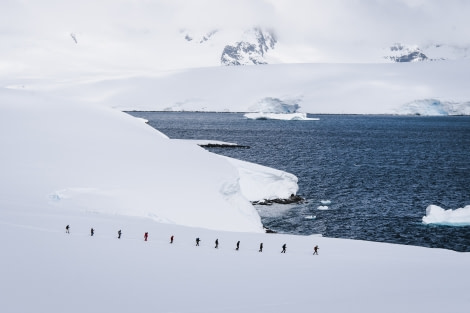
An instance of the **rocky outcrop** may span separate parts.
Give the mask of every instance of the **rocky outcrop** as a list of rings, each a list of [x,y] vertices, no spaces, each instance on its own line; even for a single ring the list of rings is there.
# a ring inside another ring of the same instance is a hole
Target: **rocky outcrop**
[[[265,55],[268,50],[274,48],[277,40],[274,34],[269,31],[264,31],[259,28],[254,28],[244,34],[245,39],[234,44],[225,46],[221,56],[221,64],[229,66],[232,65],[266,64]]]
[[[278,204],[289,204],[304,203],[305,199],[297,195],[292,194],[289,198],[285,199],[265,199],[257,201],[253,201],[252,204],[255,205],[271,205],[275,203]]]
[[[430,59],[416,46],[410,47],[412,46],[406,46],[402,44],[397,43],[390,47],[390,51],[392,55],[384,57],[394,62],[410,62],[425,61]]]

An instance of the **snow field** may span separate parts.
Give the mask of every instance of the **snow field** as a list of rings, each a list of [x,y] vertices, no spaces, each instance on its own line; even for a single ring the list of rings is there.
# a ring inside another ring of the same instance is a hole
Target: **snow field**
[[[100,214],[66,212],[52,209],[37,215],[15,210],[0,210],[0,245],[3,251],[0,260],[0,290],[2,297],[0,308],[2,312],[89,312],[133,312],[137,311],[168,312],[311,312],[312,308],[332,312],[393,312],[402,311],[425,312],[465,312],[469,301],[466,295],[470,254],[443,250],[310,236],[226,232],[157,223],[148,219]],[[313,248],[317,243],[320,248],[318,256],[312,256]],[[287,243],[287,254],[280,254],[282,243]],[[65,224],[71,224],[71,234],[65,234]],[[202,239],[199,247],[194,246],[196,236]],[[123,230],[122,239],[117,239],[117,229]],[[241,241],[239,252],[234,250],[237,240]],[[149,231],[149,241],[145,242],[142,235]],[[264,242],[264,252],[258,252],[260,242]],[[219,249],[214,248],[215,238],[219,238]],[[170,235],[175,235],[175,242],[169,245]],[[95,228],[95,236],[90,236],[90,227]]]

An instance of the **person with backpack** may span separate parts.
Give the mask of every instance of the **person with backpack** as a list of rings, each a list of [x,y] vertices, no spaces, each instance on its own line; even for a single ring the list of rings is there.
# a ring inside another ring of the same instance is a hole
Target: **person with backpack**
[[[68,226],[67,224],[66,226],[65,230],[66,228],[66,233],[70,234],[69,230],[70,228],[69,224]]]
[[[314,252],[313,255],[318,255],[318,250],[319,248],[317,244],[314,248]]]
[[[121,235],[122,233],[120,229],[118,232],[118,239],[122,238],[121,237]]]
[[[170,242],[172,245],[174,238],[173,234],[170,238]]]
[[[196,246],[199,246],[200,239],[198,236],[196,239]]]
[[[144,241],[147,241],[148,237],[148,232],[145,232],[144,237]]]
[[[95,235],[94,234],[94,230],[95,229],[91,228],[91,236]]]
[[[262,252],[263,248],[263,243],[260,243],[259,253],[260,252]]]
[[[218,239],[216,239],[215,244],[215,248],[218,249],[218,243],[219,245]]]
[[[286,253],[286,244],[283,244],[281,253]]]
[[[239,249],[240,241],[238,241],[236,245],[236,249],[238,252]]]

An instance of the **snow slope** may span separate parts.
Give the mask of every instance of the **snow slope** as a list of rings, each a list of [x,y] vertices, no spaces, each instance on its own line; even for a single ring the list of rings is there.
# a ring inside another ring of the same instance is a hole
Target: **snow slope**
[[[40,312],[58,313],[101,312],[127,313],[132,312],[310,312],[314,311],[329,312],[376,313],[417,312],[438,313],[445,312],[466,313],[470,304],[468,290],[470,254],[444,250],[340,239],[273,234],[224,232],[157,223],[148,219],[47,208],[37,211],[22,212],[3,206],[0,212],[0,244],[2,251],[0,262],[0,311],[9,313]],[[287,243],[287,254],[280,254],[281,245]],[[319,245],[319,256],[312,255],[314,245]],[[201,237],[201,245],[195,248],[195,237]],[[64,234],[67,223],[71,226],[70,234]],[[214,249],[214,240],[219,238],[219,249]],[[144,232],[149,232],[149,241],[143,241]],[[116,238],[119,228],[123,232],[121,240]],[[257,251],[262,241],[265,247],[262,253]],[[175,235],[174,244],[169,244],[170,235]],[[235,251],[236,241],[240,241],[240,251]],[[95,236],[90,236],[90,227],[95,228]]]
[[[429,62],[382,64],[292,64],[234,67],[201,68],[159,73],[153,76],[126,77],[105,80],[63,83],[49,80],[32,81],[21,89],[50,94],[66,99],[72,98],[125,110],[188,111],[212,111],[294,113],[294,112],[340,114],[437,114],[441,115],[470,114],[470,90],[467,83],[470,79],[470,61],[448,61],[444,62]]]
[[[195,144],[182,141],[170,140],[140,120],[113,109],[84,103],[64,102],[55,99],[32,96],[22,91],[4,90],[0,91],[0,144],[2,151],[0,162],[0,207],[11,207],[20,210],[40,210],[45,207],[51,207],[74,211],[145,217],[158,221],[176,224],[226,230],[260,232],[262,227],[258,214],[242,192],[240,183],[248,179],[240,176],[239,171],[227,159],[208,152]],[[259,200],[271,197],[281,197],[287,187],[289,193],[296,193],[298,187],[295,176],[276,170],[262,167],[263,176],[268,174],[278,187],[265,194],[258,192]],[[243,168],[250,168],[253,174],[257,174],[256,165],[248,165]],[[256,186],[256,180],[250,179],[250,186]],[[258,184],[267,184],[265,179]]]

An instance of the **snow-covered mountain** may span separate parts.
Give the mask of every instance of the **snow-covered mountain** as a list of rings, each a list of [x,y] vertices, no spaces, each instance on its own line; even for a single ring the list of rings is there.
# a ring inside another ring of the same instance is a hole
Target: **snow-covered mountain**
[[[408,45],[397,43],[388,48],[385,53],[386,54],[385,59],[395,62],[408,62],[431,61],[457,60],[470,58],[470,46],[456,46],[440,44],[432,44],[424,45],[421,47],[417,45]]]
[[[255,65],[268,63],[266,55],[269,51],[274,49],[277,42],[276,36],[272,30],[267,30],[260,27],[253,27],[243,31],[231,31],[224,29],[216,29],[201,33],[196,32],[184,29],[179,32],[187,43],[187,46],[193,49],[202,50],[209,46],[214,57],[218,56],[218,60],[214,58],[214,64],[217,60],[222,65]]]
[[[468,38],[470,4],[465,1],[451,0],[444,2],[436,0],[423,1],[409,0],[374,1],[361,0],[355,1],[292,0],[288,2],[272,0],[236,1],[209,1],[203,3],[196,1],[120,1],[118,6],[113,0],[92,1],[84,0],[77,7],[48,0],[48,6],[35,1],[0,1],[0,32],[2,36],[0,43],[0,85],[18,78],[23,85],[27,79],[52,77],[65,82],[74,79],[91,79],[155,74],[163,71],[229,65],[324,63],[379,63],[420,60],[449,60],[468,59],[470,43]]]
[[[242,40],[230,45],[225,46],[222,53],[221,60],[221,65],[234,65],[265,64],[269,63],[265,60],[265,55],[270,49],[274,49],[277,41],[276,37],[272,31],[265,31],[260,28],[255,27],[255,28],[245,32]]]

